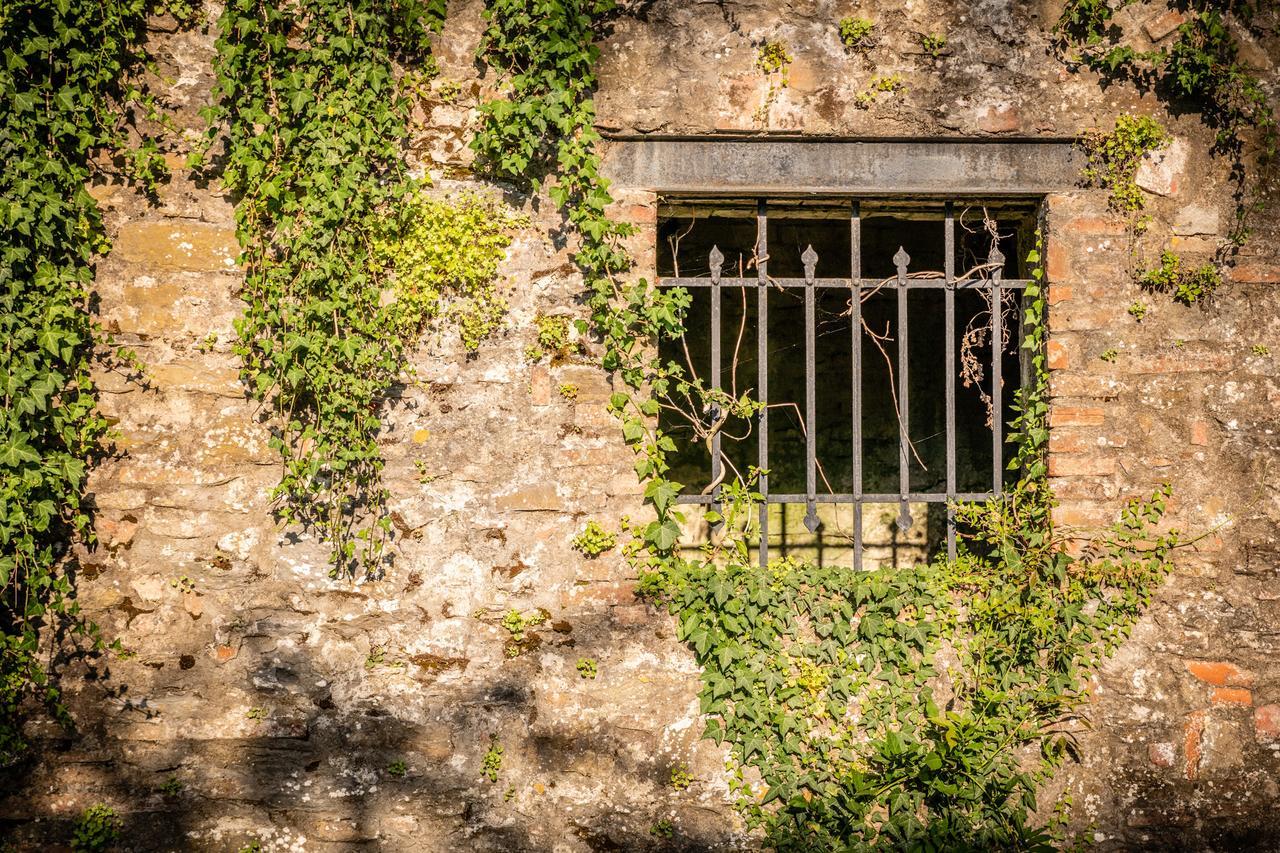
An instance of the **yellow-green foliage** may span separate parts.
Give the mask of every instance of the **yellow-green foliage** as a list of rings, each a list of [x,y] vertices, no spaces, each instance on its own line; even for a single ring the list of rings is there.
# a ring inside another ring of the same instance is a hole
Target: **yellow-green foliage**
[[[1131,213],[1141,210],[1144,205],[1142,194],[1134,179],[1144,157],[1149,153],[1161,149],[1170,143],[1170,136],[1158,121],[1146,115],[1122,115],[1117,118],[1114,131],[1108,134],[1095,131],[1086,135],[1083,144],[1089,162],[1082,175],[1086,183],[1104,187],[1110,191],[1110,206],[1118,212]]]
[[[899,74],[879,75],[872,78],[866,89],[855,96],[854,102],[856,107],[860,109],[869,109],[877,100],[880,93],[887,93],[892,95],[904,90],[906,86]]]
[[[371,262],[390,275],[394,287],[393,322],[400,333],[410,335],[424,323],[441,316],[457,325],[464,347],[471,353],[500,326],[508,305],[498,294],[495,285],[496,270],[505,256],[511,229],[527,224],[525,218],[498,203],[468,192],[456,196],[443,198],[421,195],[408,201],[400,219],[400,227],[376,241]]]
[[[1161,253],[1161,265],[1148,270],[1140,277],[1139,282],[1144,288],[1155,292],[1170,293],[1175,301],[1190,305],[1210,296],[1221,283],[1221,276],[1214,264],[1206,263],[1192,270],[1183,270],[1182,259],[1176,254],[1167,250]]]
[[[525,349],[526,359],[532,363],[538,363],[544,356],[549,356],[553,364],[562,361],[579,352],[580,346],[571,339],[571,331],[569,318],[557,315],[551,316],[540,315],[536,319],[537,340],[535,345],[531,345]]]
[[[870,48],[874,42],[874,20],[867,18],[850,16],[840,20],[838,25],[841,42],[848,48],[852,50],[864,50]]]
[[[794,59],[788,50],[786,44],[780,41],[767,41],[758,48],[756,64],[759,69],[767,74],[781,73],[785,76],[788,69]]]
[[[596,520],[590,520],[582,532],[573,539],[573,546],[589,558],[594,558],[614,547],[616,543],[616,535],[606,530]]]

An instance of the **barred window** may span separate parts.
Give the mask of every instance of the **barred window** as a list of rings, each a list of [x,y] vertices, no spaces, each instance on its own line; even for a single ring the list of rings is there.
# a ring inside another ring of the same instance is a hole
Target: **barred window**
[[[840,560],[861,568],[925,559],[944,547],[955,555],[955,525],[949,502],[998,496],[1011,476],[1006,425],[1027,368],[1021,356],[1021,297],[1028,282],[1022,259],[1032,250],[1038,211],[1032,202],[855,198],[729,199],[665,198],[659,213],[658,273],[661,286],[688,288],[692,298],[683,339],[664,343],[662,357],[683,364],[707,385],[766,404],[752,422],[728,420],[704,442],[716,412],[699,413],[699,426],[665,413],[660,426],[678,438],[671,476],[687,486],[681,501],[714,507],[724,478],[760,469],[759,560],[792,553],[824,564]]]

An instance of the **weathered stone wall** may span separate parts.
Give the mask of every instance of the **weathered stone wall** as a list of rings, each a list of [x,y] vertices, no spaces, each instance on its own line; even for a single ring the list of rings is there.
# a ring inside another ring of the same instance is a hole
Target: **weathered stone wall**
[[[238,306],[232,200],[179,171],[154,207],[121,187],[97,186],[116,248],[97,268],[102,322],[149,365],[146,387],[103,374],[104,409],[118,420],[120,455],[99,467],[90,481],[102,546],[85,556],[77,584],[84,609],[131,653],[72,665],[66,682],[78,735],[34,722],[41,758],[0,804],[0,824],[18,849],[46,849],[88,803],[109,802],[126,817],[127,842],[138,849],[235,850],[254,838],[277,850],[574,850],[751,846],[729,806],[720,750],[698,740],[697,671],[667,616],[639,604],[617,552],[586,561],[569,544],[586,519],[642,513],[630,455],[604,408],[610,385],[589,356],[549,368],[524,362],[537,313],[581,316],[580,287],[551,204],[508,195],[532,215],[501,271],[512,314],[508,328],[469,359],[450,335],[425,342],[413,360],[422,383],[399,389],[388,405],[384,446],[399,538],[396,567],[384,581],[356,586],[328,580],[324,548],[271,522],[268,494],[280,471],[257,407],[245,399],[230,346]],[[1179,527],[1210,534],[1179,557],[1178,568],[1130,639],[1098,678],[1082,762],[1061,773],[1056,787],[1074,795],[1073,825],[1093,831],[1101,849],[1279,849],[1272,813],[1280,798],[1280,507],[1269,485],[1277,460],[1280,255],[1274,206],[1220,296],[1205,308],[1183,308],[1156,297],[1141,324],[1124,312],[1135,298],[1126,238],[1097,190],[1048,198],[1054,482],[1061,524],[1087,526],[1111,519],[1124,499],[1169,479]],[[1227,164],[1206,154],[1211,135],[1192,115],[1169,116],[1158,102],[1065,70],[1045,52],[1056,3],[861,4],[885,35],[869,61],[845,54],[834,33],[845,3],[636,2],[602,43],[601,128],[622,133],[752,131],[869,136],[1073,136],[1132,107],[1160,115],[1179,140],[1164,163],[1146,170],[1152,208],[1181,252],[1207,256],[1230,224]],[[465,139],[470,110],[490,82],[476,79],[480,2],[454,2],[438,49],[446,78],[462,83],[461,99],[423,103],[416,149],[442,192],[470,184]],[[196,127],[212,82],[212,31],[181,33],[157,18],[152,43],[181,127]],[[633,244],[642,272],[653,270],[656,199],[642,188],[619,188],[618,214],[643,226]],[[796,59],[762,122],[770,82],[753,65],[762,39],[783,39]],[[508,608],[548,613],[524,653],[508,659],[500,617]],[[900,73],[908,89],[861,110],[854,99],[874,74]],[[481,759],[495,740],[505,751],[497,783],[481,778]],[[946,31],[944,56],[925,57],[915,34]],[[669,786],[670,768],[687,762],[696,781],[684,792]],[[599,677],[586,681],[573,668],[579,656],[598,660]],[[1280,53],[1275,44],[1246,46],[1258,65]],[[1161,21],[1124,20],[1130,30],[1161,36]],[[649,833],[658,819],[673,821],[672,840]],[[555,392],[566,381],[581,389],[573,402]],[[159,789],[173,776],[183,787],[167,797]]]

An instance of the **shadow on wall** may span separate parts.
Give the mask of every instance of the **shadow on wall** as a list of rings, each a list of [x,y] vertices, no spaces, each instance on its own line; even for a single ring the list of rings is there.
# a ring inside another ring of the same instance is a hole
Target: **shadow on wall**
[[[646,687],[582,680],[605,697],[586,713],[548,683],[536,648],[540,642],[573,645],[559,636],[563,626],[532,639],[530,650],[468,683],[455,675],[469,662],[420,656],[412,661],[370,661],[358,686],[302,649],[280,646],[220,685],[215,674],[194,689],[187,674],[197,666],[214,667],[208,659],[149,664],[162,675],[142,699],[101,671],[69,672],[67,684],[84,678],[84,689],[68,698],[81,730],[72,738],[51,727],[36,735],[38,753],[30,768],[6,777],[0,797],[0,835],[14,852],[66,849],[76,818],[89,803],[110,804],[123,819],[119,850],[384,850],[395,851],[710,850],[736,846],[742,835],[717,792],[674,791],[655,727],[630,727],[619,692]],[[602,606],[572,626],[574,635],[607,630],[623,644],[653,630],[653,624],[619,630]],[[246,640],[265,630],[287,637],[290,629],[270,616],[251,625]],[[502,747],[496,782],[482,776],[484,756],[495,744]],[[334,698],[335,674],[348,694],[365,694],[341,703]]]

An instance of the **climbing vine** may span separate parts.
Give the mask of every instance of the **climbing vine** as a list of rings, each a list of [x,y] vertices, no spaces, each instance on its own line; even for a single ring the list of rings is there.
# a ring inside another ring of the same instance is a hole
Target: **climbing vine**
[[[444,0],[312,0],[284,5],[258,0],[232,0],[222,14],[217,45],[217,102],[210,112],[209,143],[227,133],[223,182],[238,198],[236,214],[246,280],[241,295],[247,308],[237,324],[243,378],[254,396],[269,406],[274,446],[284,461],[284,473],[274,494],[280,519],[316,532],[331,548],[332,574],[376,576],[386,564],[391,527],[381,475],[379,403],[403,373],[404,355],[428,322],[442,314],[456,323],[468,352],[497,329],[505,308],[491,281],[518,218],[498,206],[468,195],[450,200],[424,196],[424,182],[409,175],[402,150],[407,133],[408,102],[396,78],[396,63],[429,65],[430,38],[443,22]]]
[[[148,0],[14,0],[0,7],[0,144],[0,332],[0,634],[0,767],[15,761],[25,750],[18,715],[27,698],[45,702],[65,722],[49,662],[54,649],[41,647],[41,637],[54,642],[69,634],[100,646],[96,627],[80,618],[65,560],[71,541],[93,542],[90,513],[83,496],[88,464],[103,451],[110,423],[96,408],[97,393],[90,373],[96,362],[120,370],[135,362],[128,350],[112,350],[90,315],[94,257],[109,250],[97,205],[85,185],[105,168],[152,195],[166,171],[156,138],[145,133],[131,145],[130,135],[138,120],[158,117],[157,100],[140,81],[145,16],[157,5]]]

